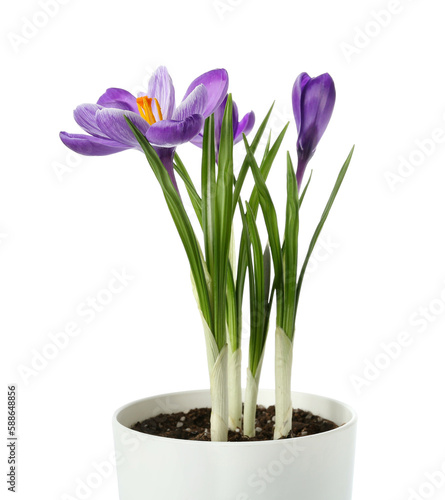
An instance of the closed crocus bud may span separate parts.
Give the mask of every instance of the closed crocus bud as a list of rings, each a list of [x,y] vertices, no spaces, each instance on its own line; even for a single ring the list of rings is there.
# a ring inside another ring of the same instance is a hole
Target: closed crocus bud
[[[307,73],[302,73],[297,78],[293,86],[292,97],[293,110],[298,133],[297,148],[298,159],[297,178],[298,186],[301,186],[302,181],[306,167],[313,155],[319,142],[325,131],[332,115],[336,97],[335,86],[332,77],[327,73],[321,75],[315,78],[311,78]]]

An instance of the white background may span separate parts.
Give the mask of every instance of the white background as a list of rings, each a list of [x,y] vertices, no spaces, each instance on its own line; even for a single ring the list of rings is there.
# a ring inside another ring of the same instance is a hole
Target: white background
[[[0,171],[0,254],[1,354],[0,421],[2,493],[6,491],[6,384],[18,384],[19,439],[18,498],[41,500],[118,500],[115,472],[81,497],[76,490],[112,454],[111,415],[117,407],[146,395],[208,387],[203,333],[191,290],[186,258],[155,179],[144,157],[136,150],[98,159],[71,155],[58,139],[58,131],[79,132],[71,111],[81,102],[94,102],[111,85],[140,92],[157,65],[167,65],[175,83],[178,101],[196,75],[221,66],[230,73],[230,88],[242,114],[254,108],[258,124],[274,99],[277,103],[271,124],[274,138],[288,120],[291,124],[283,151],[270,176],[270,185],[282,222],[286,148],[295,156],[296,131],[291,110],[291,86],[302,70],[313,76],[329,71],[337,84],[337,104],[332,121],[311,164],[315,174],[302,215],[302,244],[304,249],[350,146],[356,144],[356,155],[325,229],[303,291],[297,324],[293,389],[335,397],[356,407],[360,416],[354,500],[400,499],[445,497],[445,486],[429,484],[426,475],[445,468],[443,384],[445,379],[443,324],[445,311],[444,164],[445,100],[443,1],[391,0],[290,2],[283,0],[181,0],[160,2],[88,0],[59,1],[49,18],[38,0],[19,1],[2,6],[2,165]],[[108,286],[112,273],[124,270],[132,279],[88,325],[77,308]],[[50,352],[51,337],[75,322],[79,333],[32,375],[22,376],[40,354]],[[199,150],[188,144],[180,152],[193,177],[199,181]],[[269,342],[261,386],[273,387],[273,342]],[[393,345],[404,331],[409,344],[399,348]],[[383,348],[390,343],[397,356],[390,361]]]

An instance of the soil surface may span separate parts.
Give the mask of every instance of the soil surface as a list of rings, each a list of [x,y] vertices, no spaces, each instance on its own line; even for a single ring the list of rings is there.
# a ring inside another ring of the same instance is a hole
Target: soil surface
[[[182,412],[167,414],[162,414],[135,424],[130,428],[144,433],[164,437],[189,440],[210,441],[210,416],[211,410],[207,408],[196,408],[186,413]],[[291,438],[316,434],[328,431],[339,427],[335,423],[306,411],[296,409],[293,411],[292,430],[286,438]],[[253,441],[264,441],[273,439],[275,407],[271,405],[267,408],[263,406],[257,406],[256,421],[256,436],[251,438],[243,435],[240,429],[229,431],[228,442]]]

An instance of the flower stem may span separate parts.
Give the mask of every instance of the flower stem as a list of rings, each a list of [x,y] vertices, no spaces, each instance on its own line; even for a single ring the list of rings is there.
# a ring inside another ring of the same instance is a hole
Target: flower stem
[[[291,388],[291,380],[293,349],[293,344],[283,329],[277,326],[275,340],[275,395],[276,399],[275,406],[275,422],[274,439],[278,439],[287,437],[292,427],[292,411]]]
[[[239,348],[234,351],[229,347],[228,360],[228,374],[229,396],[229,429],[234,431],[238,428],[241,428],[242,412],[242,402],[241,379],[241,348]]]
[[[175,189],[179,195],[179,191],[174,171],[174,165],[173,161],[175,153],[175,148],[163,148],[157,147],[155,150],[164,166],[168,173],[173,185]]]
[[[210,384],[212,408],[210,426],[211,436],[211,440],[221,442],[227,441],[228,437],[228,347],[226,344],[219,354],[210,372]]]
[[[259,377],[257,372],[257,377],[254,377],[249,366],[247,369],[247,381],[245,397],[244,414],[244,423],[243,432],[245,436],[251,437],[255,437],[256,421],[256,411],[258,392],[258,381]]]

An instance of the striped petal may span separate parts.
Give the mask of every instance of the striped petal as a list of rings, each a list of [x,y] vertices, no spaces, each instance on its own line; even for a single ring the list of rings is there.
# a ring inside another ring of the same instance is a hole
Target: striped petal
[[[130,147],[140,148],[139,144],[133,133],[127,123],[124,117],[128,117],[139,130],[144,134],[148,131],[149,125],[141,116],[131,112],[115,109],[109,109],[105,108],[97,112],[97,123],[100,129],[106,136],[115,141]]]
[[[296,122],[297,132],[299,132],[301,127],[301,100],[302,92],[307,83],[311,80],[310,76],[306,73],[301,73],[297,78],[294,84],[292,91],[292,101],[294,117]]]
[[[200,131],[204,122],[202,115],[194,114],[181,121],[165,120],[158,122],[151,126],[149,128],[145,135],[150,143],[155,146],[166,147],[171,148],[184,143],[188,142],[196,136]]]
[[[129,147],[109,139],[81,134],[70,134],[66,132],[60,132],[60,138],[65,145],[76,153],[88,156],[100,156],[109,155],[129,149]]]
[[[203,115],[205,119],[216,110],[223,100],[227,93],[228,85],[228,72],[224,69],[216,69],[203,74],[195,79],[188,88],[183,100],[185,100],[197,86],[201,84],[206,87],[208,95],[208,101]]]
[[[131,111],[138,113],[138,110],[136,102],[136,98],[129,92],[123,89],[115,88],[109,88],[98,100],[97,104],[103,107],[119,109]]]
[[[163,117],[165,120],[171,119],[175,108],[175,90],[170,76],[166,67],[160,66],[154,73],[150,79],[148,86],[147,97],[152,98],[156,98],[160,104]]]
[[[183,120],[187,117],[196,114],[203,115],[207,104],[208,99],[208,95],[206,87],[204,85],[200,84],[191,92],[187,98],[183,100],[173,113],[172,120],[179,121]]]
[[[101,130],[97,125],[96,116],[96,112],[102,108],[102,106],[95,104],[82,104],[77,107],[74,111],[74,118],[78,125],[84,129],[88,133],[94,136],[99,137],[107,137]]]
[[[235,132],[234,139],[234,143],[236,144],[242,140],[243,134],[247,136],[252,130],[254,126],[255,122],[255,115],[253,111],[247,113],[239,123]]]

